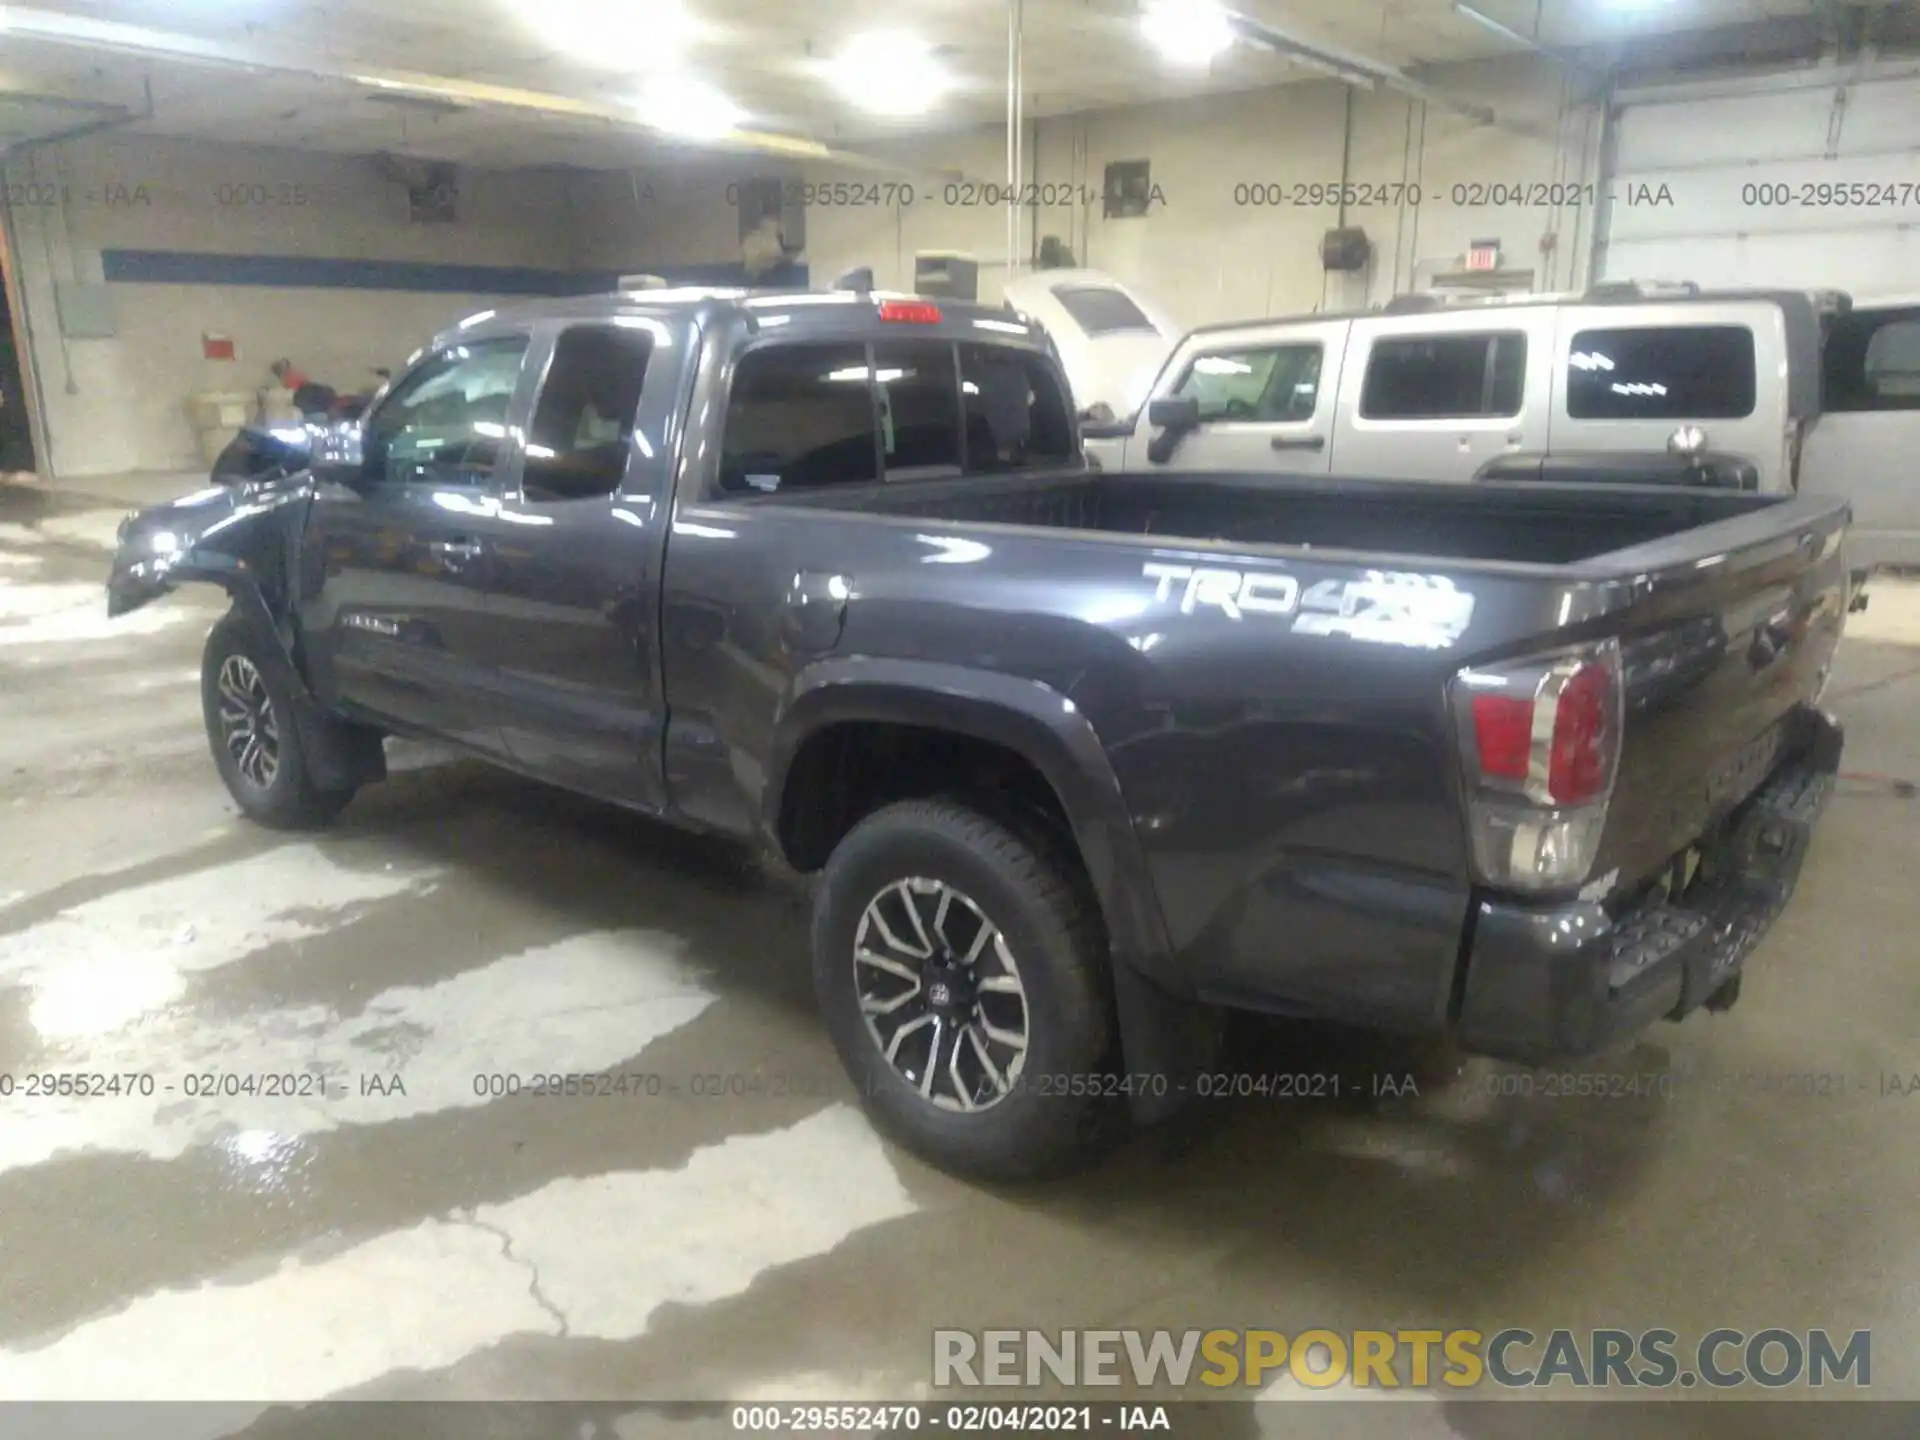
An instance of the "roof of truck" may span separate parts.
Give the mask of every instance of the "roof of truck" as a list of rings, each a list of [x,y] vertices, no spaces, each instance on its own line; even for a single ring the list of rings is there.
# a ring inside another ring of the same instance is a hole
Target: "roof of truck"
[[[818,340],[866,340],[885,334],[950,340],[968,338],[1040,353],[1052,353],[1052,342],[1043,326],[1005,306],[872,290],[841,289],[825,291],[687,287],[683,288],[642,288],[579,296],[549,298],[479,311],[437,334],[405,362],[409,366],[426,354],[466,342],[497,338],[543,322],[631,319],[635,323],[690,319],[702,329],[734,322],[751,329],[782,327],[781,333]],[[888,317],[879,312],[888,301],[914,306],[914,313]],[[929,320],[926,307],[937,307]]]
[[[657,313],[663,310],[709,312],[731,311],[763,320],[768,316],[872,308],[889,301],[937,305],[945,318],[990,319],[1005,323],[1015,318],[1005,306],[896,292],[850,290],[755,289],[740,287],[674,287],[624,290],[587,295],[542,299],[480,312],[460,322],[452,331],[488,324],[519,324],[552,319],[588,319]]]
[[[1583,292],[1547,292],[1510,296],[1492,296],[1451,303],[1426,295],[1401,296],[1374,308],[1299,313],[1209,324],[1190,329],[1184,338],[1285,324],[1420,316],[1453,313],[1494,313],[1523,308],[1578,306],[1715,304],[1742,301],[1767,301],[1787,308],[1812,310],[1820,304],[1818,297],[1825,292],[1775,289],[1677,290],[1648,289],[1624,283]]]

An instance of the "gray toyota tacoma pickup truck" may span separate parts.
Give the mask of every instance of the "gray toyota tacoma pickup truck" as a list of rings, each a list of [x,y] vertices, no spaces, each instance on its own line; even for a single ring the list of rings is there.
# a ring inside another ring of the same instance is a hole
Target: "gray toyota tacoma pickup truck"
[[[522,773],[676,823],[759,842],[813,881],[813,974],[826,1025],[875,1122],[938,1164],[988,1178],[1058,1171],[1087,1155],[1115,1112],[1153,1119],[1194,1091],[1231,1007],[1452,1037],[1465,1050],[1537,1063],[1579,1056],[1736,996],[1746,955],[1787,901],[1837,768],[1842,734],[1817,703],[1847,613],[1846,506],[1832,500],[1613,486],[1470,487],[1202,473],[1106,476],[1083,463],[1071,400],[1045,333],[1010,310],[876,295],[644,292],[479,314],[433,341],[380,396],[351,440],[272,484],[215,489],[128,518],[109,582],[109,609],[122,614],[189,580],[224,586],[233,604],[204,647],[204,712],[215,763],[241,810],[269,826],[319,825],[382,774],[385,735],[428,735]]]

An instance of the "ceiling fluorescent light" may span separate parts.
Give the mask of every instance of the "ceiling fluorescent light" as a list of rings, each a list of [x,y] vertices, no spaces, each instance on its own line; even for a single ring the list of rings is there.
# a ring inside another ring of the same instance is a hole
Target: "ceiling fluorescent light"
[[[681,62],[699,30],[681,0],[550,0],[508,0],[524,27],[552,49],[580,63],[635,73],[654,73]]]
[[[876,115],[902,117],[923,114],[951,87],[951,77],[925,44],[902,34],[870,33],[852,39],[831,65],[831,77],[836,87],[854,105]]]
[[[1144,7],[1140,22],[1142,33],[1166,59],[1180,65],[1205,65],[1230,49],[1237,37],[1229,13],[1214,0],[1152,0]]]
[[[636,112],[643,123],[663,132],[694,139],[712,139],[721,137],[738,128],[747,118],[746,113],[722,92],[704,82],[685,76],[662,76],[648,85],[634,105]]]

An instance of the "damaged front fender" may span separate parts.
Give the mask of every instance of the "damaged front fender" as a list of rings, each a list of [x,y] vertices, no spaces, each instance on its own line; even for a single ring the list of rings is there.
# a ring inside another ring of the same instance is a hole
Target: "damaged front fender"
[[[107,584],[108,615],[125,615],[172,591],[177,585],[196,581],[217,584],[241,601],[257,600],[276,620],[283,615],[290,595],[289,579],[312,493],[305,474],[266,484],[212,487],[129,515],[121,524]]]
[[[309,475],[305,473],[260,483],[207,489],[129,516],[122,523],[107,585],[109,615],[126,615],[186,582],[217,584],[229,594],[235,608],[260,634],[278,642],[261,648],[260,661],[275,670],[290,696],[310,780],[318,789],[347,789],[382,779],[386,774],[380,732],[335,714],[316,699],[296,658],[294,610],[298,596],[298,562],[312,491]]]

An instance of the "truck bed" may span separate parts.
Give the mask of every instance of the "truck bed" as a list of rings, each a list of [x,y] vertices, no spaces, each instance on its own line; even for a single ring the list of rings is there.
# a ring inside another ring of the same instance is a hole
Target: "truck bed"
[[[855,493],[823,489],[801,502],[833,509],[969,523],[993,523],[1260,545],[1471,561],[1566,566],[1666,538],[1706,524],[1741,516],[1778,502],[1779,497],[1733,492],[1675,491],[1671,487],[1455,486],[1382,480],[1277,481],[1271,476],[1176,472],[1146,476],[1072,472],[1048,480],[1026,475],[967,478]]]

